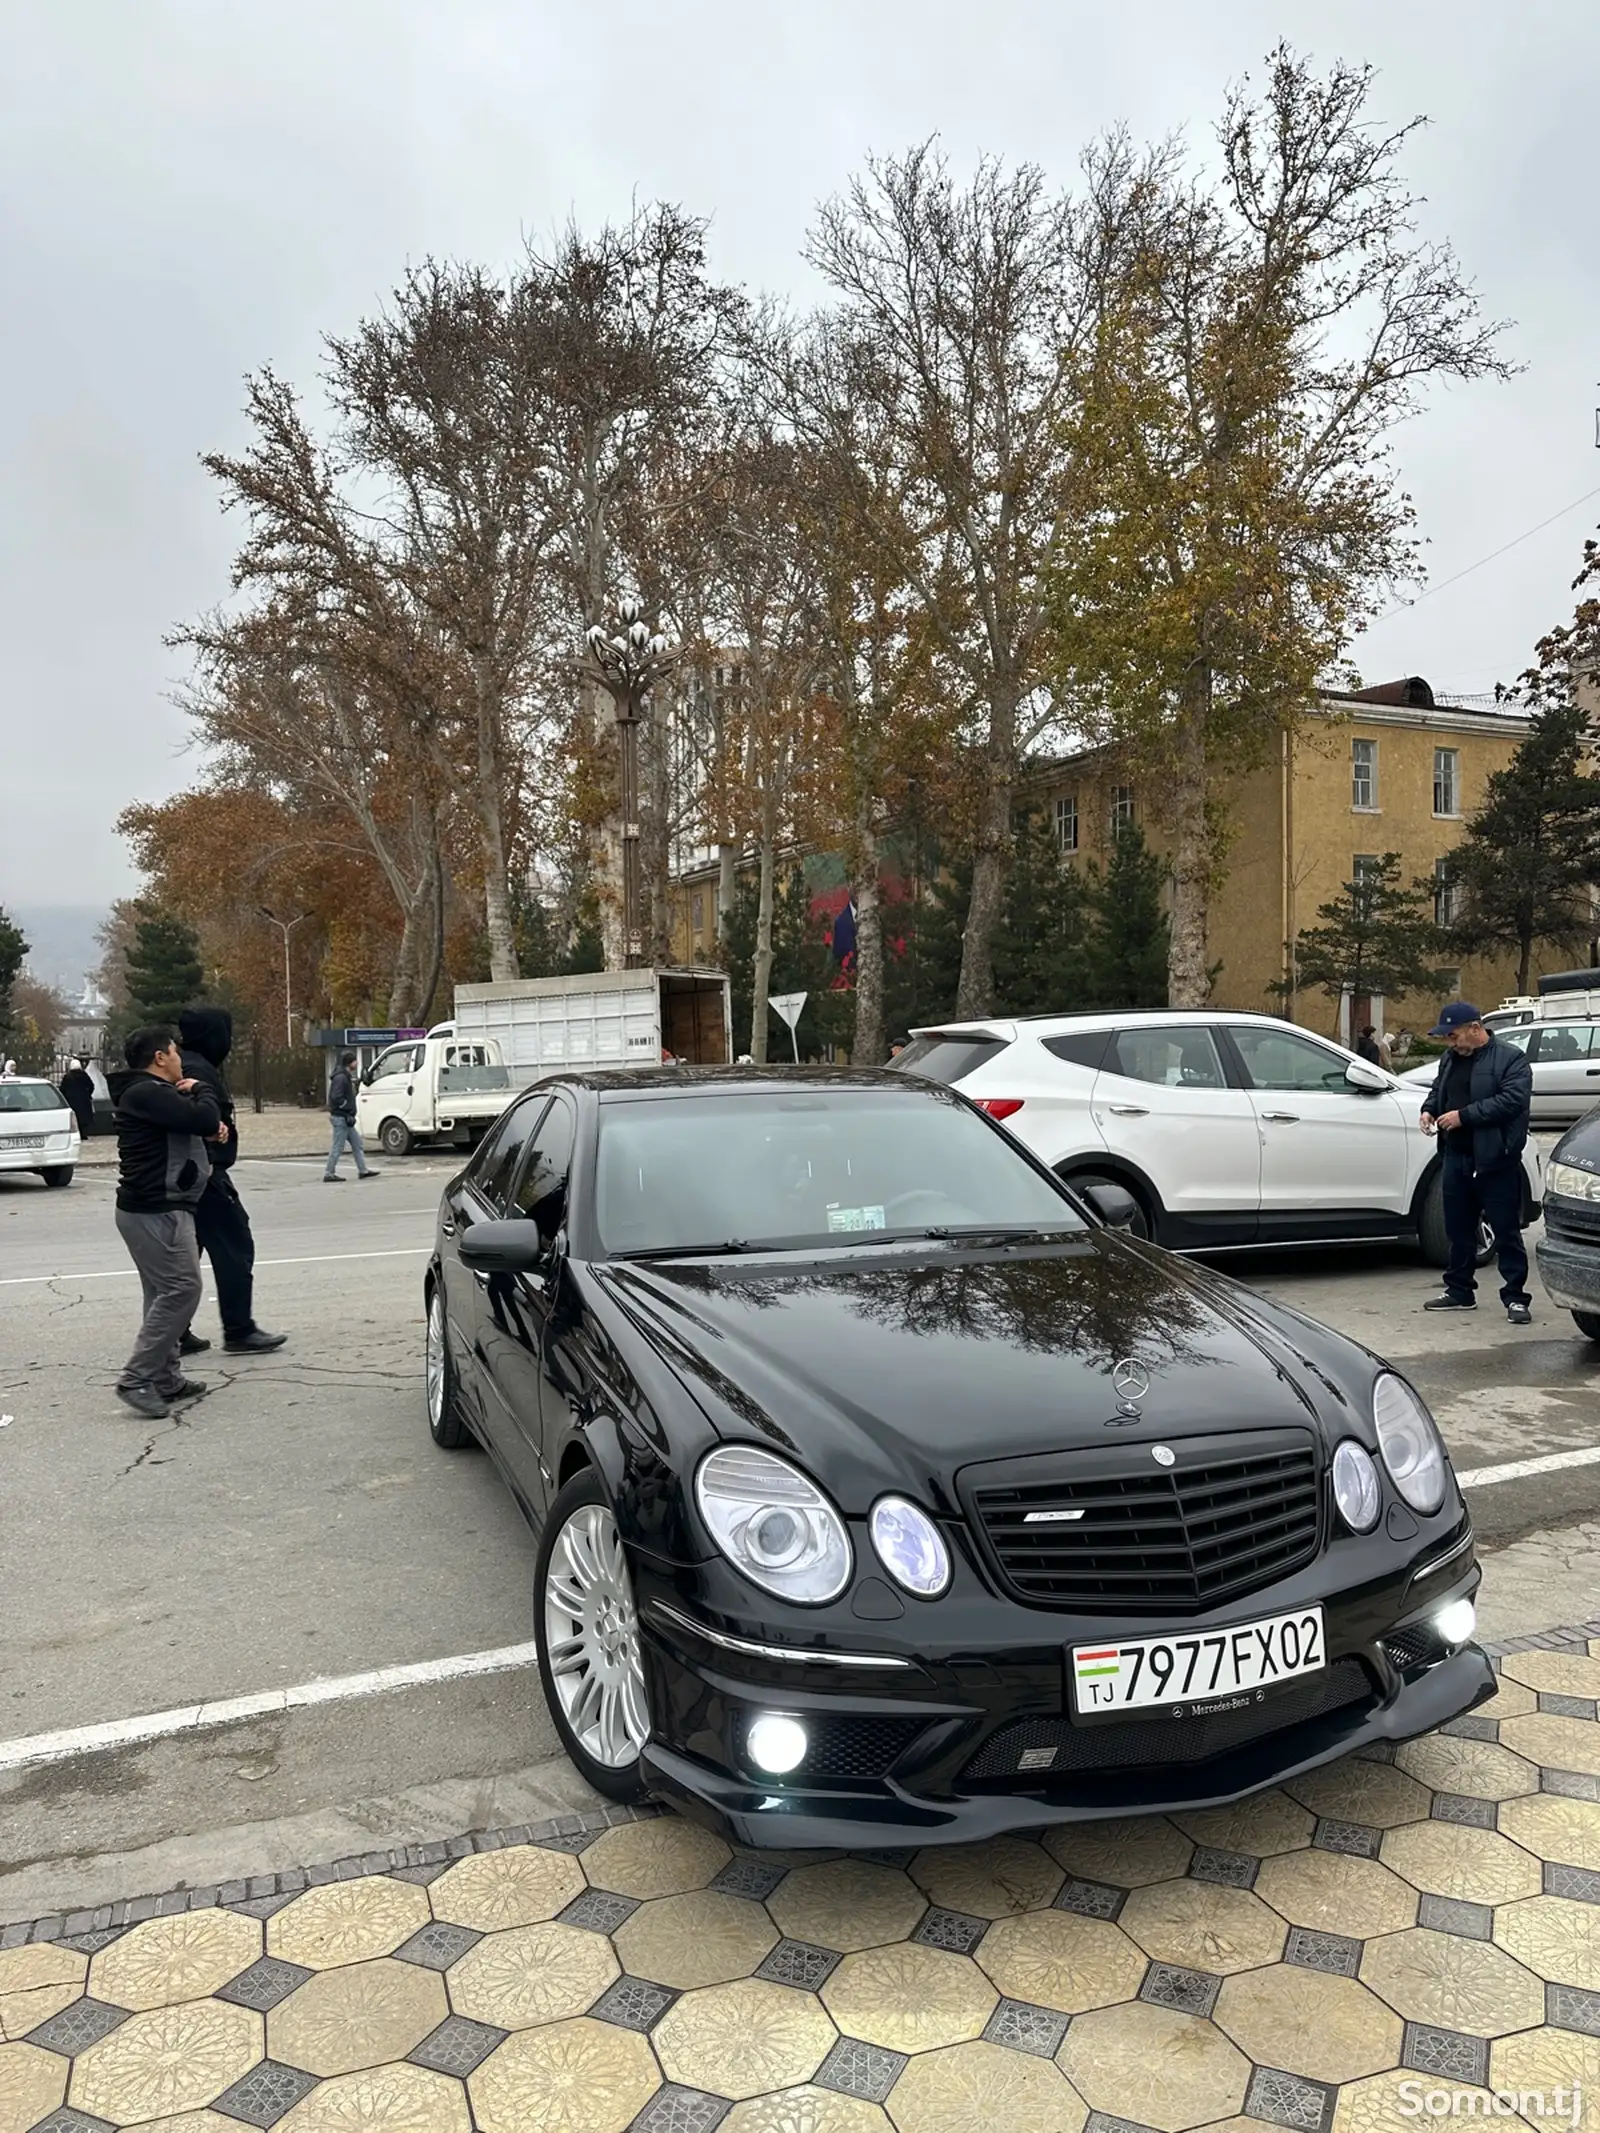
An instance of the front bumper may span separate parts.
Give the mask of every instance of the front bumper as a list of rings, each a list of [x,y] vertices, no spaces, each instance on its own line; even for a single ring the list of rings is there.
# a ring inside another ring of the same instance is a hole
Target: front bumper
[[[1154,1712],[1087,1725],[1073,1716],[1066,1680],[1067,1644],[1118,1632],[1112,1625],[1052,1615],[1044,1644],[1040,1611],[1005,1605],[1013,1636],[1003,1644],[988,1635],[877,1673],[780,1657],[783,1636],[761,1658],[709,1641],[678,1581],[637,1575],[647,1687],[657,1727],[643,1754],[648,1784],[686,1814],[755,1847],[807,1848],[964,1842],[1071,1821],[1191,1809],[1232,1801],[1364,1747],[1420,1735],[1490,1697],[1496,1682],[1477,1646],[1443,1647],[1429,1626],[1447,1601],[1473,1597],[1481,1579],[1465,1520],[1453,1535],[1428,1539],[1417,1556],[1356,1589],[1313,1590],[1319,1566],[1224,1611],[1234,1625],[1316,1600],[1324,1607],[1328,1667],[1284,1685],[1236,1715]],[[782,1711],[806,1723],[814,1741],[806,1762],[789,1778],[761,1776],[742,1753],[747,1723],[757,1711]],[[879,1646],[885,1658],[911,1653],[915,1623],[894,1624],[910,1634]],[[1124,1633],[1160,1635],[1172,1625],[1144,1620],[1119,1625]],[[1226,1626],[1220,1617],[1186,1619],[1175,1635]]]
[[[1552,1234],[1547,1220],[1546,1233],[1535,1243],[1535,1257],[1539,1274],[1551,1298],[1557,1305],[1569,1310],[1600,1312],[1600,1226],[1592,1242],[1580,1241],[1560,1232]]]

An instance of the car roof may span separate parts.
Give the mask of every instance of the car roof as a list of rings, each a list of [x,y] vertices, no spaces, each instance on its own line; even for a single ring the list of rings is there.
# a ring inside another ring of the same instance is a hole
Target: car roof
[[[952,1035],[996,1036],[1022,1034],[1045,1035],[1085,1029],[1188,1024],[1252,1023],[1270,1029],[1291,1030],[1316,1038],[1322,1034],[1282,1018],[1255,1011],[1208,1008],[1128,1011],[1110,1010],[1057,1015],[999,1016],[969,1020],[930,1023],[913,1028],[913,1036]]]
[[[668,1094],[696,1097],[773,1087],[828,1092],[848,1086],[927,1095],[931,1085],[892,1069],[813,1066],[720,1066],[708,1067],[653,1065],[582,1070],[545,1076],[534,1087],[549,1090],[561,1085],[589,1091],[606,1100]]]
[[[56,1088],[56,1084],[50,1077],[18,1074],[9,1078],[3,1085],[8,1086],[29,1085]]]

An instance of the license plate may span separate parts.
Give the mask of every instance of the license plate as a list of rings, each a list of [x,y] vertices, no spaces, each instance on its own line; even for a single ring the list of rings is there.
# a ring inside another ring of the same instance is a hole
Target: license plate
[[[34,1136],[13,1136],[0,1138],[0,1149],[19,1150],[43,1149],[47,1146],[48,1136],[38,1135]]]
[[[1159,1706],[1192,1707],[1254,1691],[1323,1669],[1326,1659],[1320,1606],[1226,1629],[1187,1636],[1134,1639],[1071,1647],[1070,1663],[1075,1711],[1084,1716]]]

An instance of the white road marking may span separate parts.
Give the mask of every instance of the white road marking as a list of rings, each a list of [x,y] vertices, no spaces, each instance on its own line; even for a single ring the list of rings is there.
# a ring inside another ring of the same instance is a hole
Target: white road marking
[[[413,1247],[309,1256],[260,1259],[255,1260],[256,1267],[292,1266],[419,1255],[431,1252],[431,1245]],[[115,1278],[135,1278],[135,1269],[122,1269],[58,1273],[42,1276],[0,1278],[0,1286],[43,1285],[59,1281],[82,1281]]]
[[[0,1743],[0,1771],[9,1770],[129,1747],[241,1721],[293,1710],[533,1666],[537,1649],[532,1642],[424,1662],[397,1665],[341,1677],[327,1677],[292,1687],[207,1702],[109,1722],[21,1737]]]
[[[1458,1473],[1457,1480],[1461,1487],[1486,1487],[1552,1472],[1600,1463],[1600,1445],[1534,1457],[1523,1460]]]

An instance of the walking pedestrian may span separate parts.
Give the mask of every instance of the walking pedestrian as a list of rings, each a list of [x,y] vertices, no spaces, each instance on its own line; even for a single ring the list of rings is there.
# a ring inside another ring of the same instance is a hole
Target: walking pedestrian
[[[287,1336],[258,1327],[253,1316],[254,1242],[248,1215],[231,1176],[238,1149],[235,1107],[222,1070],[232,1048],[232,1015],[221,1007],[197,1006],[184,1009],[179,1016],[180,1057],[184,1074],[216,1099],[227,1136],[209,1143],[210,1174],[194,1211],[197,1246],[211,1261],[225,1350],[230,1353],[267,1353],[282,1347]],[[180,1352],[186,1356],[205,1351],[211,1343],[190,1328],[181,1337]]]
[[[382,1175],[367,1165],[362,1137],[356,1125],[357,1109],[353,1071],[358,1056],[353,1050],[340,1053],[329,1087],[328,1102],[331,1124],[331,1141],[323,1182],[344,1182],[336,1167],[347,1144],[354,1156],[357,1178],[364,1181]]]
[[[59,1087],[75,1115],[81,1136],[86,1139],[90,1136],[93,1127],[94,1085],[82,1062],[74,1057],[69,1060],[67,1071],[62,1076]]]
[[[1375,1026],[1369,1024],[1362,1028],[1355,1049],[1358,1057],[1369,1063],[1380,1066],[1384,1065],[1383,1053],[1376,1036]]]
[[[145,1027],[132,1032],[124,1046],[127,1069],[112,1076],[119,1158],[115,1221],[141,1280],[144,1307],[139,1336],[116,1387],[119,1398],[137,1413],[151,1419],[165,1418],[174,1402],[200,1396],[205,1382],[184,1377],[179,1366],[179,1342],[203,1294],[193,1213],[209,1178],[208,1140],[227,1134],[215,1094],[184,1075],[176,1037],[169,1027]]]
[[[1492,1229],[1502,1286],[1500,1293],[1510,1324],[1531,1323],[1528,1259],[1521,1232],[1523,1190],[1522,1153],[1527,1139],[1532,1090],[1531,1068],[1526,1053],[1499,1040],[1470,1003],[1456,1002],[1445,1006],[1431,1034],[1449,1045],[1421,1114],[1422,1131],[1441,1135],[1444,1213],[1450,1252],[1443,1294],[1425,1303],[1427,1311],[1476,1308],[1476,1263],[1483,1222]]]

